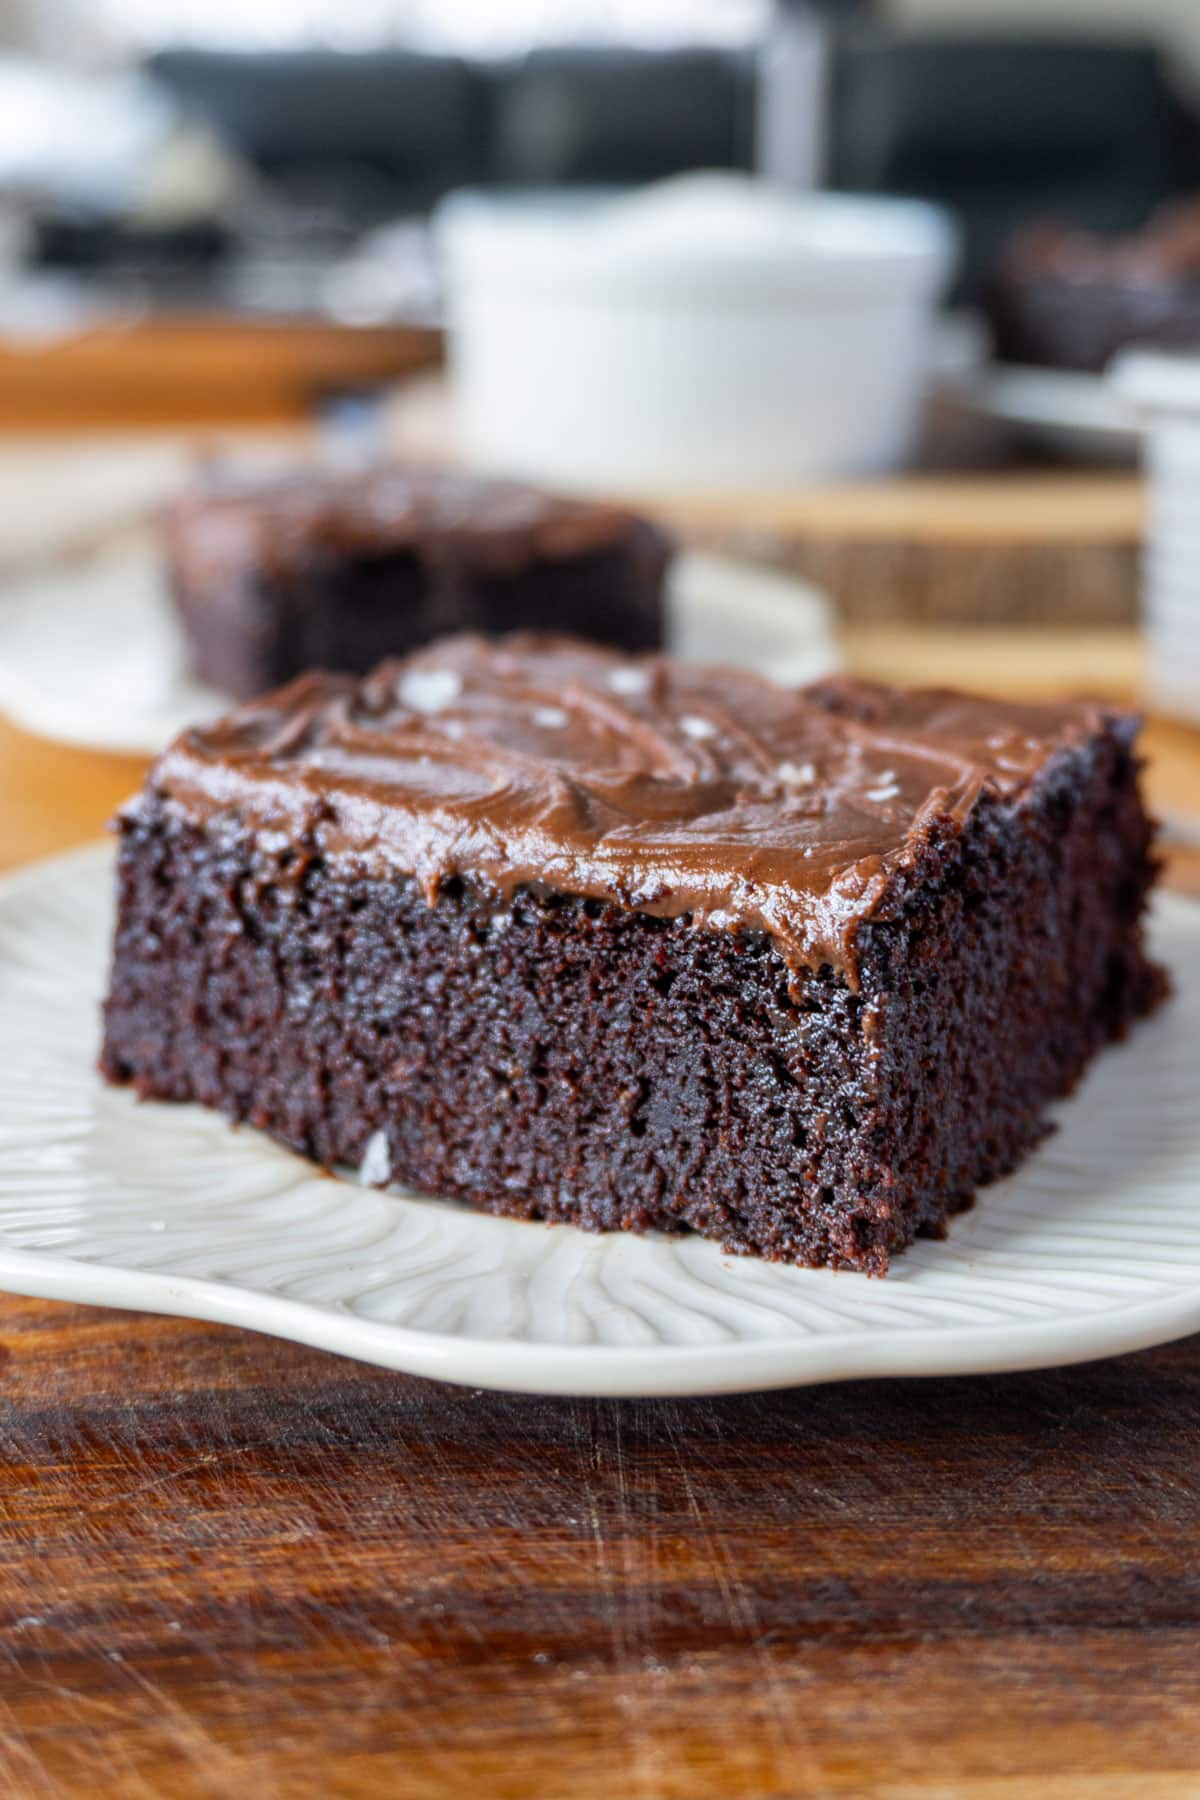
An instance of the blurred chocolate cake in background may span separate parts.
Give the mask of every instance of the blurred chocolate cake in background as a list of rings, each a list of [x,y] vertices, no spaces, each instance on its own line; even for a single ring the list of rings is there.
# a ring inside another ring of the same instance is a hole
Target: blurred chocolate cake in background
[[[488,634],[518,630],[552,631],[587,638],[629,652],[654,650],[663,642],[664,586],[672,545],[653,524],[617,506],[555,495],[518,483],[394,464],[350,473],[309,470],[267,482],[227,483],[201,487],[171,508],[163,524],[169,582],[196,675],[233,698],[246,699],[313,667],[361,675],[386,656],[404,653],[437,636],[466,629]]]
[[[1029,224],[1010,241],[985,285],[984,300],[998,357],[1006,362],[1099,373],[1119,351],[1133,344],[1200,349],[1200,194],[1161,207],[1140,232],[1110,237],[1049,220]]]

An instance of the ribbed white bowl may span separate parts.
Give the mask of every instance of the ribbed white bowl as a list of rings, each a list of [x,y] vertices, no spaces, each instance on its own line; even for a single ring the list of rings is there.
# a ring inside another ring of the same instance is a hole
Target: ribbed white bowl
[[[934,356],[935,309],[955,258],[955,234],[947,215],[923,203],[875,197],[779,192],[743,177],[698,174],[616,202],[565,200],[560,196],[454,195],[439,212],[438,229],[446,276],[452,387],[463,448],[477,466],[596,490],[697,492],[749,490],[823,476],[874,472],[898,465],[910,450]]]

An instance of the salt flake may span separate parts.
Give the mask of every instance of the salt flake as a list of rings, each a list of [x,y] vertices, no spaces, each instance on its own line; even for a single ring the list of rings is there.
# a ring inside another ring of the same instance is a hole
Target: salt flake
[[[717,727],[709,720],[697,715],[684,715],[680,720],[680,727],[686,735],[695,740],[706,740],[717,736]]]
[[[359,1182],[365,1186],[383,1186],[389,1181],[391,1174],[391,1161],[386,1132],[379,1128],[369,1140],[359,1170]]]
[[[453,702],[462,692],[461,678],[453,671],[440,669],[409,670],[400,681],[399,696],[405,705],[418,712],[436,712]]]

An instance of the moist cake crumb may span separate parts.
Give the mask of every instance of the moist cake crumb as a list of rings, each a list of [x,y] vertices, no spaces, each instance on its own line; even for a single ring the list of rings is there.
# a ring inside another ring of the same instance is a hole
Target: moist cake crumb
[[[918,1232],[939,1235],[982,1185],[1012,1170],[1044,1135],[1046,1107],[1071,1089],[1095,1052],[1157,1003],[1165,982],[1143,953],[1141,919],[1155,869],[1130,716],[1096,703],[1033,706],[835,679],[792,691],[744,672],[623,656],[563,639],[521,636],[496,644],[456,637],[366,677],[308,676],[211,727],[183,734],[162,756],[120,821],[119,906],[101,1067],[147,1097],[203,1102],[315,1159],[503,1213],[604,1229],[696,1229],[732,1251],[882,1274]]]

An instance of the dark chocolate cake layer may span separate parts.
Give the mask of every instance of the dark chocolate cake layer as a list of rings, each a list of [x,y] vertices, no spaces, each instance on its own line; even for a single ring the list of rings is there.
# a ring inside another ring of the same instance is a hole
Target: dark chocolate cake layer
[[[262,485],[214,487],[181,500],[166,514],[164,534],[170,585],[197,675],[238,698],[248,698],[313,667],[362,674],[388,655],[402,654],[451,631],[564,631],[633,652],[658,648],[663,638],[663,589],[671,549],[665,536],[645,520],[617,507],[556,496],[516,483],[473,478],[451,472],[380,466],[352,474],[311,471]]]
[[[202,1100],[329,1165],[370,1163],[396,1180],[497,1211],[606,1228],[695,1227],[738,1251],[880,1272],[919,1230],[933,1231],[1039,1140],[1047,1103],[1070,1089],[1093,1052],[1153,1003],[1162,985],[1140,949],[1140,914],[1153,871],[1129,719],[1095,706],[1027,707],[836,681],[795,693],[750,676],[525,639],[494,647],[460,638],[357,682],[313,677],[170,748],[121,822],[120,906],[102,1067],[148,1096]]]

